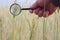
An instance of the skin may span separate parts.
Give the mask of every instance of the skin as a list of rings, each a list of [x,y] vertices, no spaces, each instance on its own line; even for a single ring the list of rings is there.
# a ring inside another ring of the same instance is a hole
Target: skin
[[[54,13],[57,7],[53,5],[50,1],[51,0],[46,0],[45,7],[45,12],[44,9],[44,0],[36,0],[36,2],[31,5],[33,6],[29,7],[35,10],[30,10],[30,13],[34,13],[40,17],[47,17],[51,15],[52,13],[53,15],[53,11]]]

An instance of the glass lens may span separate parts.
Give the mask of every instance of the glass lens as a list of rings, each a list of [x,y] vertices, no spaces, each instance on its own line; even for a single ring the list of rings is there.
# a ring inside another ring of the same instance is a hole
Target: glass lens
[[[15,16],[20,14],[21,10],[21,8],[19,4],[14,3],[14,4],[11,5],[10,10],[11,14],[15,15]]]

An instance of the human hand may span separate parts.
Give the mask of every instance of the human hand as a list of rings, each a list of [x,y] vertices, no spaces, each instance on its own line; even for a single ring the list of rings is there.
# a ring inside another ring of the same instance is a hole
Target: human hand
[[[53,5],[50,1],[51,0],[46,0],[46,1],[45,5],[46,3],[45,8],[45,12],[44,9],[44,0],[36,0],[36,1],[30,8],[34,9],[35,10],[30,10],[30,13],[34,13],[40,17],[43,17],[41,16],[46,17],[47,17],[52,14],[53,14],[53,13],[56,9],[57,7]]]

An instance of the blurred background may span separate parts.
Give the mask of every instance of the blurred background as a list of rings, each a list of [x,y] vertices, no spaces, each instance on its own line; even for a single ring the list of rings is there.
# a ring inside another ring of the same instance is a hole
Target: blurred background
[[[0,40],[60,40],[60,11],[58,7],[57,10],[50,16],[46,18],[40,17],[39,17],[33,13],[34,14],[30,14],[29,11],[25,10],[21,12],[22,13],[14,18],[12,14],[11,14],[9,9],[11,4],[13,4],[15,0],[0,0]],[[28,8],[37,0],[17,0],[16,3],[19,3],[17,4],[21,5],[22,9],[23,8],[29,7]]]

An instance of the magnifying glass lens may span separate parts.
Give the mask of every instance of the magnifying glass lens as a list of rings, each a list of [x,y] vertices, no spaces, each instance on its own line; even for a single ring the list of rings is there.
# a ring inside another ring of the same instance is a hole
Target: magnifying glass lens
[[[15,15],[15,16],[20,14],[21,10],[21,7],[17,4],[12,4],[10,8],[10,10],[11,14]]]

